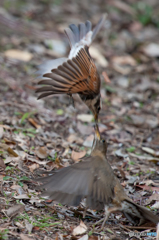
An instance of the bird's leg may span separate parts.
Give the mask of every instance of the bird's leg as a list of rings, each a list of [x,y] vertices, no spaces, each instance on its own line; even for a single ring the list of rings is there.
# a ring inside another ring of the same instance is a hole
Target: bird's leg
[[[110,213],[108,210],[108,208],[109,207],[105,206],[105,217],[96,222],[94,225],[98,225],[99,223],[103,222],[102,224],[101,231],[104,227],[105,223],[109,217]]]
[[[71,93],[70,95],[69,93],[70,99],[69,103],[75,108],[74,100]]]

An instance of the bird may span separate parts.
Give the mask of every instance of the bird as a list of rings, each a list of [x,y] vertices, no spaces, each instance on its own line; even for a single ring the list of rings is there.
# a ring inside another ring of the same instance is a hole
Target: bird
[[[38,98],[39,99],[46,97],[50,95],[59,94],[66,94],[70,96],[71,102],[74,107],[74,102],[72,94],[78,93],[83,102],[86,104],[93,114],[96,124],[98,121],[98,115],[101,108],[101,104],[100,87],[101,84],[100,77],[94,62],[89,52],[89,47],[97,34],[103,25],[105,20],[106,15],[103,15],[99,21],[94,29],[92,31],[92,23],[88,20],[84,23],[80,23],[78,26],[74,24],[70,24],[68,28],[65,29],[65,32],[68,38],[70,45],[70,52],[68,58],[61,58],[47,61],[39,66],[39,70],[37,71],[38,77],[42,80],[37,84],[46,85],[37,89],[36,92],[40,94]]]
[[[121,211],[130,222],[135,225],[140,225],[148,220],[154,223],[159,223],[159,217],[145,207],[139,205],[135,203],[132,199],[128,197],[122,186],[120,182],[114,173],[108,161],[106,156],[107,148],[107,142],[101,138],[99,131],[95,125],[95,134],[94,141],[91,154],[82,158],[82,161],[70,166],[59,169],[52,173],[53,175],[36,179],[41,185],[37,187],[42,191],[41,196],[47,199],[57,201],[62,204],[73,206],[78,206],[82,200],[82,199],[86,198],[86,208],[98,210],[105,210],[105,216],[103,220],[102,228],[104,228],[105,223],[109,217],[110,213],[118,211]]]

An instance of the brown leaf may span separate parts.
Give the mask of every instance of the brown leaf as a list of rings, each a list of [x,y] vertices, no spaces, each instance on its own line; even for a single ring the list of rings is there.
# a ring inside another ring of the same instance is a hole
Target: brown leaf
[[[71,158],[76,162],[80,161],[80,158],[84,157],[86,155],[86,151],[79,152],[73,151],[72,151]]]
[[[39,168],[39,164],[35,163],[33,164],[29,166],[28,166],[31,172],[33,173],[34,170],[38,168]]]
[[[28,120],[34,127],[38,129],[39,128],[41,128],[41,126],[37,124],[37,123],[34,119],[30,118],[28,118]]]
[[[103,67],[107,67],[108,65],[108,61],[106,59],[99,50],[99,48],[92,46],[91,46],[89,50],[92,57],[93,58],[95,59],[97,63]]]
[[[16,205],[15,205],[9,208],[6,212],[8,216],[8,217],[12,217],[16,215],[21,212],[23,212],[23,211],[25,207],[24,205],[20,204]]]
[[[102,74],[106,83],[110,83],[111,82],[106,72],[104,71],[103,70]]]
[[[31,238],[26,235],[21,233],[20,236],[21,239],[24,240],[34,240],[34,238]]]
[[[3,169],[7,168],[6,167],[5,163],[4,163],[3,159],[0,158],[0,167]]]
[[[80,225],[73,229],[73,233],[72,233],[74,236],[83,234],[87,231],[87,227],[82,220],[80,223]]]
[[[9,147],[8,148],[7,150],[8,152],[9,153],[15,157],[18,157],[18,155],[14,150]]]
[[[112,0],[107,2],[109,3],[107,4],[109,4],[119,9],[124,12],[133,16],[135,16],[135,12],[133,8],[129,5],[123,1],[115,0],[116,1]]]
[[[134,185],[136,186],[143,189],[151,192],[154,191],[159,191],[159,187],[155,187],[143,185]]]
[[[11,49],[6,51],[5,50],[4,56],[5,54],[5,57],[11,58],[22,61],[27,62],[31,60],[33,56],[32,54],[28,52],[15,49]]]
[[[41,159],[44,159],[48,156],[47,149],[44,145],[44,147],[40,147],[35,150],[36,155]]]

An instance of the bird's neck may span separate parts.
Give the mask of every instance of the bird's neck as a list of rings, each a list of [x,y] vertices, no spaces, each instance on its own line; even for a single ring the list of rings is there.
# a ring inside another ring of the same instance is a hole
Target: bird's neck
[[[106,157],[106,153],[102,152],[102,151],[97,149],[93,149],[92,153],[90,154],[95,157],[99,157],[103,159],[107,158]]]

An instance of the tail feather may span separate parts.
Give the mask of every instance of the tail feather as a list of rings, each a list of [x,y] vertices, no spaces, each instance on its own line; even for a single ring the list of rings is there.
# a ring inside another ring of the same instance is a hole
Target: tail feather
[[[86,32],[87,34],[90,30],[91,32],[92,26],[92,24],[88,19],[85,24],[86,28]]]
[[[80,40],[80,35],[79,28],[74,24],[70,24],[69,27],[72,31],[74,35],[76,43],[77,42],[81,41]]]
[[[140,226],[144,221],[145,223],[145,220],[148,220],[154,223],[158,223],[159,221],[159,217],[156,215],[151,211],[144,207],[134,203],[134,202],[128,199],[126,199],[123,203],[124,208],[123,209],[123,210],[126,214],[126,216],[129,216],[129,219],[132,219],[132,222],[136,222],[134,220],[137,216],[138,219],[140,219],[140,224],[139,222]]]
[[[74,24],[69,25],[69,28],[67,28],[66,27],[65,32],[69,40],[71,48],[77,43],[81,43],[81,45],[85,45],[89,46],[101,28],[103,24],[105,19],[105,15],[104,14],[97,24],[94,30],[92,32],[92,26],[91,22],[87,20],[85,23],[81,23],[77,26]]]
[[[97,24],[93,31],[92,38],[91,36],[92,40],[93,41],[95,37],[103,25],[106,17],[106,14],[102,16],[102,17]]]
[[[80,39],[84,38],[85,34],[86,36],[87,30],[87,29],[84,23],[80,23],[79,25]]]

